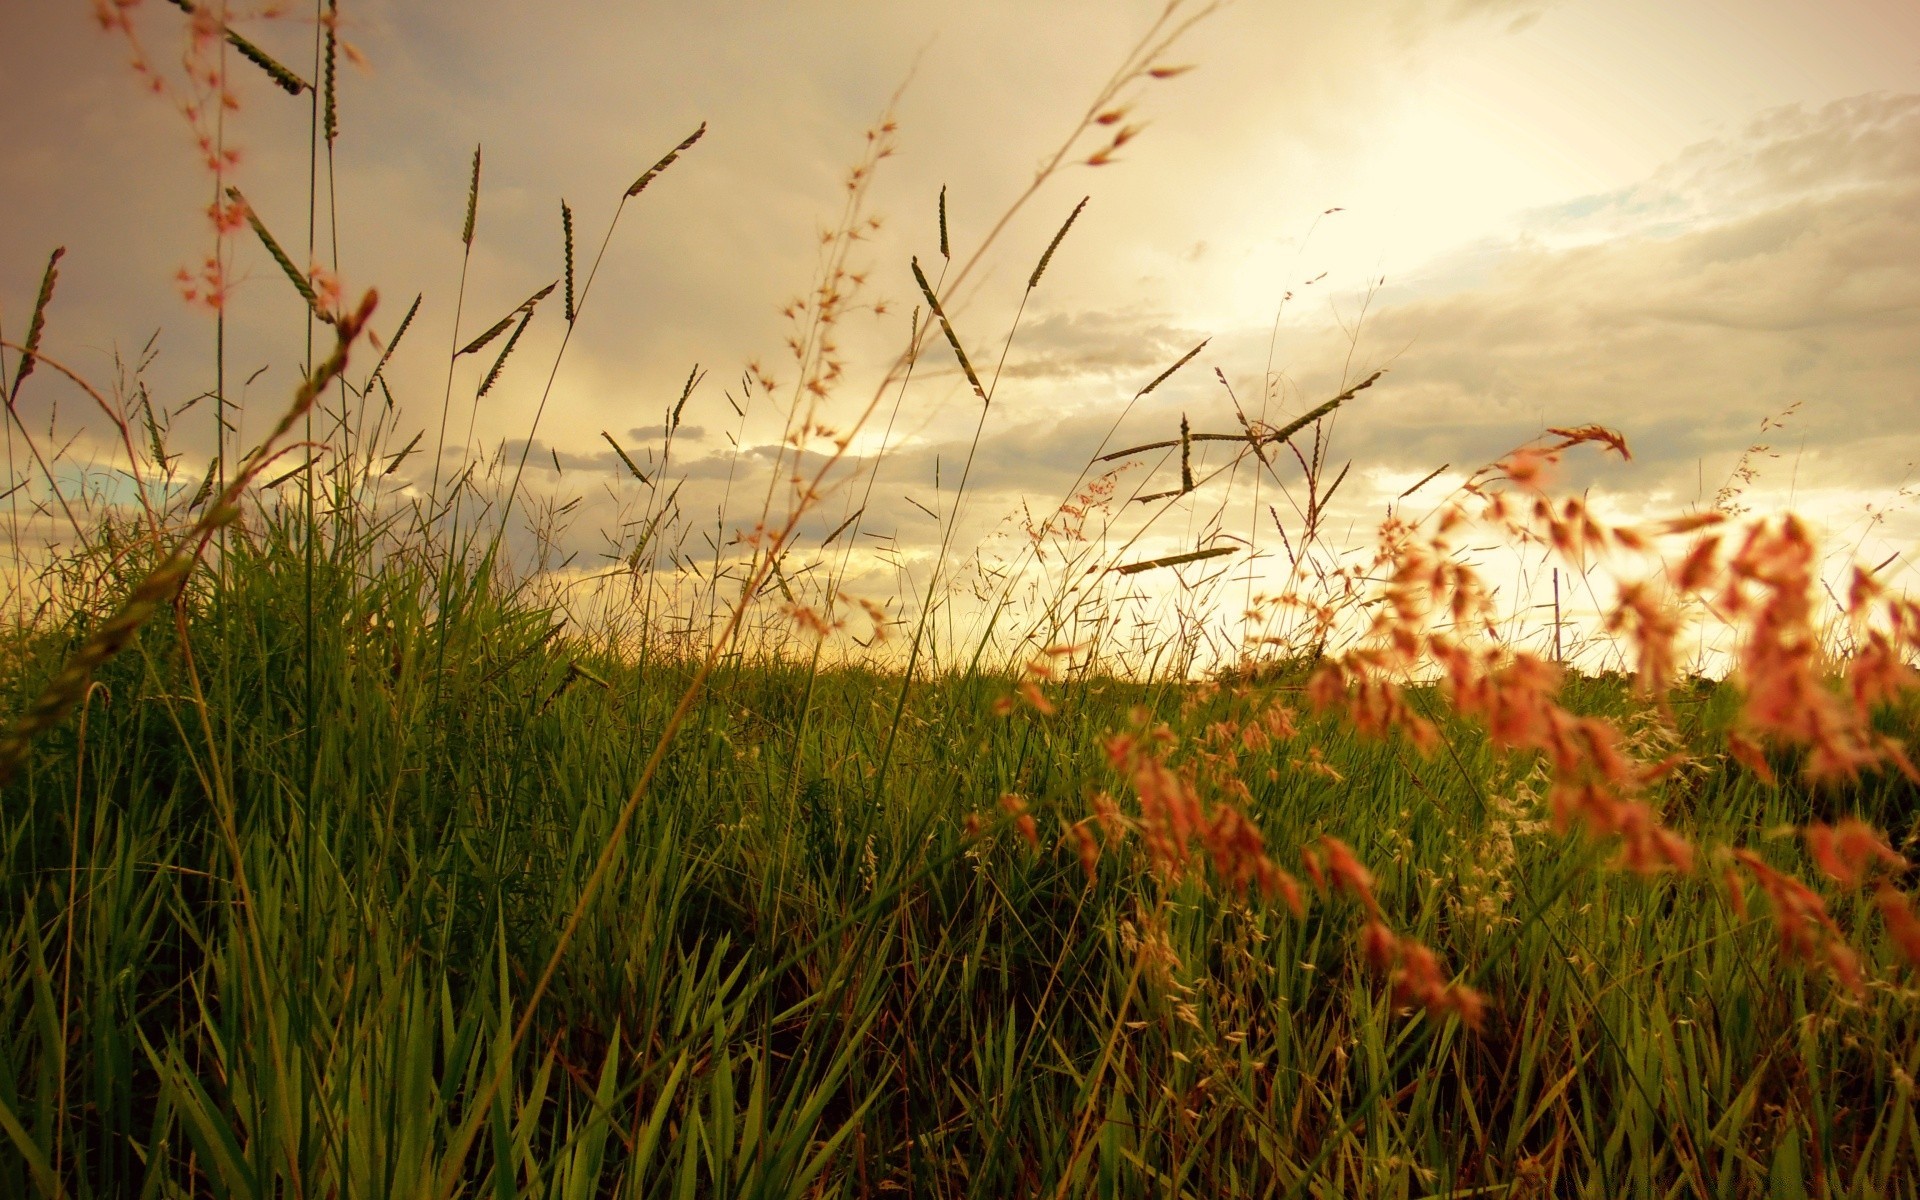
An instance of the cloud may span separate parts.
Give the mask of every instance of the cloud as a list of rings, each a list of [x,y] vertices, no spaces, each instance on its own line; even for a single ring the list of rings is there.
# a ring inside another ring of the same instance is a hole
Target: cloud
[[[1617,489],[1665,489],[1691,498],[1749,444],[1763,416],[1802,405],[1792,444],[1803,484],[1842,481],[1853,488],[1894,488],[1920,452],[1914,417],[1920,409],[1920,96],[1862,96],[1813,109],[1796,107],[1763,114],[1735,136],[1698,144],[1630,193],[1563,206],[1560,229],[1550,214],[1534,214],[1524,233],[1507,243],[1476,247],[1471,285],[1410,293],[1379,309],[1366,330],[1367,345],[1397,350],[1381,400],[1356,410],[1351,446],[1378,462],[1482,463],[1547,425],[1595,421],[1623,428],[1638,452],[1634,468],[1606,475]],[[1596,225],[1618,225],[1615,236],[1594,237]]]
[[[612,429],[645,471],[655,469],[662,414],[697,361],[729,380],[739,362],[781,344],[777,304],[812,276],[817,222],[830,219],[860,133],[924,48],[901,111],[906,136],[875,197],[890,223],[866,252],[902,327],[917,297],[903,264],[933,257],[933,198],[946,185],[956,244],[979,239],[1160,0],[1063,2],[1037,36],[1029,4],[1003,0],[952,4],[564,6],[555,12],[491,0],[457,9],[369,0],[353,33],[379,71],[346,79],[338,176],[345,273],[384,288],[383,334],[422,290],[421,317],[388,371],[410,434],[438,428],[442,394],[453,394],[450,439],[461,437],[485,353],[446,370],[459,280],[466,278],[460,333],[468,337],[558,273],[560,194],[575,212],[582,278],[631,177],[704,118],[708,138],[623,214],[580,321],[569,331],[546,304],[477,417],[477,443],[519,459],[536,405],[548,405],[527,459],[534,488],[647,495],[597,433]],[[1352,366],[1393,370],[1338,420],[1335,453],[1355,457],[1354,512],[1378,499],[1359,484],[1489,460],[1548,425],[1595,420],[1625,428],[1640,457],[1631,469],[1590,476],[1620,490],[1710,495],[1765,415],[1802,403],[1791,446],[1804,480],[1885,489],[1920,449],[1920,95],[1886,92],[1770,109],[1718,136],[1679,147],[1643,179],[1539,208],[1380,291]],[[979,276],[955,319],[972,348],[997,344],[1035,256],[1084,190],[1095,195],[1026,311],[970,472],[967,535],[991,527],[1021,502],[1057,503],[1138,389],[1208,334],[1208,351],[1129,414],[1115,444],[1171,436],[1184,412],[1202,429],[1232,428],[1232,407],[1210,373],[1221,368],[1253,410],[1271,330],[1245,296],[1268,293],[1322,208],[1347,202],[1325,171],[1370,154],[1383,111],[1422,103],[1420,60],[1556,17],[1532,0],[1399,0],[1387,5],[1240,4],[1196,32],[1187,54],[1204,68],[1139,98],[1151,128],[1120,168],[1080,172],[1007,228],[1005,265]],[[145,102],[84,24],[27,6],[0,71],[11,171],[0,186],[8,313],[20,313],[51,244],[70,244],[50,344],[91,353],[169,325],[154,391],[175,405],[209,385],[211,324],[175,305],[167,278],[201,249],[204,191],[172,114]],[[945,346],[935,343],[875,484],[873,522],[923,548],[935,529],[904,497],[946,510],[961,466],[977,410],[963,393],[942,409],[928,397],[954,381]],[[250,281],[226,331],[229,380],[274,363],[241,417],[252,434],[274,415],[304,349],[305,314],[256,245],[240,244]],[[695,397],[674,446],[685,511],[754,510],[768,491],[771,451],[726,452],[735,418],[709,388]],[[262,86],[246,92],[247,191],[290,245],[304,236],[307,117]],[[1316,287],[1283,327],[1289,414],[1339,389],[1346,335],[1319,315]],[[458,233],[473,143],[485,142],[479,241],[463,268]],[[870,460],[849,460],[820,522],[865,490]],[[22,403],[37,429],[51,404],[42,378]],[[275,48],[299,47],[292,23],[261,33]],[[767,442],[762,403],[740,436]]]
[[[1019,328],[1012,359],[1002,373],[1005,378],[1038,381],[1108,380],[1139,377],[1142,384],[1176,359],[1204,336],[1165,319],[1137,312],[1090,311],[1049,313]]]

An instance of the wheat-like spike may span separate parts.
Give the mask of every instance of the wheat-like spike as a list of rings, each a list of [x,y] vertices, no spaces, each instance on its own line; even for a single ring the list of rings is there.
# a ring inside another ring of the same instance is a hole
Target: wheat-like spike
[[[1105,462],[1152,450],[1169,448],[1193,441],[1217,441],[1248,442],[1258,454],[1260,446],[1284,441],[1309,424],[1325,416],[1363,390],[1371,386],[1385,373],[1383,369],[1278,430],[1260,434],[1254,439],[1245,434],[1187,433],[1182,438],[1152,442],[1130,447],[1098,457],[1094,461]]]
[[[237,188],[231,186],[226,189],[229,199],[244,208],[249,223],[259,239],[313,312],[323,321],[331,323],[334,318],[323,307],[308,277],[296,267]]]
[[[831,544],[864,513],[864,505],[849,516],[822,541],[819,548],[823,550]]]
[[[224,30],[225,39],[244,57],[260,68],[284,91],[294,97],[309,89],[309,85],[295,73],[274,59],[260,48],[229,27]]]
[[[681,421],[681,415],[690,395],[703,375],[697,362],[692,368],[681,393],[671,412],[668,428],[669,434],[677,429]]]
[[[1420,489],[1450,467],[1450,461],[1438,467],[1400,494],[1396,499],[1404,499]]]
[[[1284,442],[1301,429],[1327,415],[1362,391],[1372,386],[1385,372],[1380,370],[1262,439],[1266,443]]]
[[[270,76],[276,84],[291,95],[297,96],[309,87],[300,77],[228,26],[222,25],[224,39],[236,48],[240,53]],[[196,12],[196,5],[190,0],[169,0],[180,10],[190,15]]]
[[[170,471],[172,461],[178,460],[178,455],[170,456],[166,454],[163,430],[155,414],[151,400],[145,395],[143,387],[140,405],[142,425],[147,435],[149,452],[163,471]]]
[[[636,196],[677,159],[680,154],[689,149],[700,140],[706,131],[706,123],[702,122],[698,128],[637,179],[624,194],[628,199]]]
[[[1325,494],[1318,498],[1314,506],[1317,511],[1324,511],[1348,474],[1352,464],[1350,459],[1344,466]]]
[[[983,403],[988,403],[988,397],[953,328],[917,261],[917,256],[911,263],[913,274],[927,301],[932,315],[937,318],[946,337],[955,353],[964,374]]]
[[[329,0],[328,13],[326,24],[323,87],[323,128],[325,140],[331,145],[337,139],[338,131],[336,85],[337,35],[336,28],[338,15],[337,0]]]
[[[484,332],[456,353],[455,358],[477,352],[496,338],[509,327],[517,316],[530,313],[539,302],[552,293],[559,281],[555,281],[535,293],[512,310]]]
[[[1181,493],[1194,491],[1194,483],[1191,465],[1191,431],[1187,416],[1183,412],[1181,422]]]
[[[125,648],[140,627],[174,595],[184,583],[208,537],[239,515],[239,502],[250,483],[275,455],[275,446],[344,369],[351,344],[362,330],[376,303],[376,294],[370,290],[354,313],[340,318],[335,349],[298,388],[293,403],[264,441],[248,456],[235,476],[173,547],[164,560],[138,583],[122,606],[91,633],[29,706],[0,737],[0,783],[8,782],[26,759],[32,739],[63,719],[85,696],[95,671]]]
[[[1241,435],[1262,465],[1270,467],[1271,465],[1260,443],[1257,431],[1247,417],[1223,371],[1216,365],[1214,373],[1234,407],[1236,419],[1241,428]]]
[[[222,466],[221,456],[217,455],[211,459],[200,484],[187,506],[185,511],[191,512],[200,507],[210,495],[214,484]]]
[[[52,251],[45,269],[9,396],[9,404],[17,398],[22,381],[34,370],[36,355],[44,330],[46,310],[50,303],[58,277],[58,264],[65,253],[65,246],[59,246]]]
[[[939,193],[938,208],[939,246],[943,259],[950,259],[946,196],[947,187],[943,184]]]
[[[317,459],[310,454],[305,461],[260,485],[261,491],[270,491],[278,487],[282,484],[306,472],[315,465]]]
[[[472,160],[469,186],[462,237],[463,245],[470,250],[473,243],[476,224],[478,193],[481,170],[481,146],[477,143]]]
[[[1135,400],[1142,398],[1153,391],[1193,359],[1210,341],[1210,337],[1198,344],[1154,379],[1136,394]]]
[[[654,486],[651,480],[645,475],[608,431],[602,430],[602,436],[613,449],[622,462],[636,479],[650,488]]]
[[[471,342],[456,353],[456,357],[478,352],[510,327],[517,316],[521,315],[522,309],[516,308],[500,319]]]
[[[395,332],[389,339],[380,359],[361,390],[363,394],[371,390],[376,380],[381,379],[383,370],[407,332],[422,302],[423,294],[417,294]]]
[[[1130,575],[1158,568],[1180,565],[1191,562],[1204,560],[1234,553],[1235,547],[1215,547],[1209,549],[1193,551],[1135,563],[1113,568],[1114,573],[1121,575]]]
[[[678,492],[685,482],[683,477],[662,504],[636,542],[630,561],[637,564],[641,555],[651,543],[662,521],[673,511]]]
[[[389,464],[383,472],[383,476],[390,476],[395,473],[404,460],[412,454],[423,437],[425,432],[424,428],[416,433],[403,449],[391,458]]]
[[[1029,291],[1035,289],[1055,252],[1069,230],[1088,203],[1090,197],[1083,197],[1054,236],[1044,252],[1031,275],[1027,286]]]
[[[534,314],[531,304],[524,309],[519,322],[503,347],[494,364],[485,377],[476,394],[476,398],[485,396],[497,380],[507,360]]]
[[[569,325],[574,324],[577,314],[575,296],[575,263],[573,217],[571,210],[563,198],[561,202],[561,211],[564,244],[565,318]]]

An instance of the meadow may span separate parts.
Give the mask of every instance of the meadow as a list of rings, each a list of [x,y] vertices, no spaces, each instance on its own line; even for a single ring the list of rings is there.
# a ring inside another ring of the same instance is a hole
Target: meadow
[[[179,403],[67,369],[60,348],[58,254],[44,268],[29,321],[4,328],[12,507],[0,749],[0,1193],[9,1196],[1919,1196],[1920,924],[1912,899],[1920,780],[1901,739],[1914,733],[1920,604],[1821,550],[1793,516],[1717,507],[1621,526],[1553,487],[1565,460],[1631,449],[1601,426],[1552,429],[1384,526],[1362,554],[1337,544],[1322,518],[1343,476],[1323,431],[1382,376],[1359,377],[1280,422],[1094,452],[1072,494],[1035,522],[1013,568],[965,573],[952,531],[899,597],[847,593],[848,552],[873,493],[855,439],[916,402],[914,371],[959,371],[987,414],[1001,382],[942,305],[1003,245],[953,246],[941,196],[922,258],[888,267],[916,289],[903,347],[856,390],[842,328],[865,318],[866,190],[898,136],[884,116],[867,135],[780,369],[750,370],[729,403],[772,405],[786,423],[780,458],[739,460],[753,513],[692,514],[675,505],[672,406],[656,454],[609,437],[639,505],[590,588],[553,561],[558,502],[527,486],[523,448],[442,466],[432,447],[474,419],[452,373],[470,355],[493,389],[532,319],[589,320],[595,272],[566,207],[555,288],[460,328],[437,409],[387,387],[415,311],[297,266],[212,144],[210,238],[266,257],[308,304],[306,377],[263,440],[187,455]],[[1140,549],[1164,515],[1259,468],[1308,497],[1279,527],[1288,564],[1257,597],[1220,572],[1223,542],[1168,555]],[[1137,136],[1132,112],[1180,72],[1180,35],[1211,11],[1174,2],[1093,99],[1010,214],[1070,166],[1104,163]],[[1606,579],[1593,647],[1543,652],[1539,611],[1506,612],[1469,549],[1493,539],[1524,560]],[[207,61],[310,101],[316,146],[334,141],[335,27],[317,22],[312,83],[211,14],[175,0]],[[92,470],[129,486],[76,489],[22,403],[43,387],[80,395],[115,457]],[[636,176],[612,223],[700,161],[697,130]],[[1154,452],[1180,486],[1153,496],[1111,463]],[[1021,273],[1029,295],[1073,240],[1076,208]],[[1722,634],[1728,671],[1698,674],[1684,649],[1699,626]],[[231,86],[217,71],[173,94],[192,123]],[[485,191],[477,152],[459,241],[471,255]],[[225,321],[224,251],[192,297]],[[1129,589],[1166,580],[1144,633]]]

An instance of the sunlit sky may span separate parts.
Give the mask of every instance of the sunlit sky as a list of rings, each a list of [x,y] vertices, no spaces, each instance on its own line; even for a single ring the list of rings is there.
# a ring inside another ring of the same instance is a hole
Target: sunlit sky
[[[1794,502],[1847,542],[1864,535],[1906,553],[1920,528],[1902,506],[1920,448],[1920,11],[1910,0],[1420,0],[1343,4],[1240,1],[1197,26],[1171,57],[1197,70],[1139,89],[1133,115],[1147,127],[1112,166],[1066,170],[1014,223],[955,315],[985,361],[996,356],[1035,255],[1081,195],[1090,203],[1022,316],[977,458],[965,529],[977,539],[1021,505],[1056,505],[1131,394],[1203,337],[1213,339],[1196,362],[1129,415],[1118,442],[1168,437],[1184,411],[1198,428],[1233,427],[1216,368],[1254,402],[1269,360],[1283,381],[1266,417],[1277,422],[1383,365],[1390,373],[1340,418],[1333,458],[1355,463],[1342,503],[1359,529],[1404,485],[1445,462],[1466,470],[1555,425],[1601,422],[1622,429],[1637,452],[1632,465],[1574,464],[1568,480],[1632,514],[1708,503],[1749,443],[1768,441],[1754,503]],[[898,89],[899,155],[882,166],[873,206],[888,222],[867,250],[871,294],[894,308],[859,351],[898,345],[916,296],[907,260],[937,257],[934,198],[946,186],[956,250],[982,237],[1160,7],[1156,2],[422,3],[345,0],[341,27],[368,65],[343,71],[335,183],[341,277],[383,290],[387,331],[416,292],[426,300],[391,375],[414,428],[434,425],[446,377],[468,156],[485,144],[479,231],[460,334],[468,337],[559,273],[558,201],[569,201],[591,247],[631,178],[703,120],[709,135],[625,214],[538,431],[539,485],[614,511],[620,471],[601,430],[644,444],[695,362],[709,369],[676,456],[700,480],[717,480],[732,416],[721,393],[751,358],[781,374],[782,304],[805,288],[863,135]],[[177,113],[139,92],[122,42],[97,30],[86,2],[0,4],[0,329],[17,341],[49,248],[68,247],[46,349],[100,378],[158,329],[155,393],[174,406],[211,384],[211,320],[176,297],[172,274],[204,255],[206,184]],[[906,402],[873,516],[911,547],[933,536],[901,498],[930,499],[935,461],[957,462],[977,416],[943,359]],[[304,248],[308,110],[243,65],[239,181],[267,222]],[[295,378],[305,333],[297,300],[250,242],[229,330],[229,375],[252,375],[244,421],[265,422]],[[545,311],[478,419],[483,441],[524,437],[561,332],[557,306]],[[312,23],[248,21],[238,26],[304,74],[312,70]],[[80,428],[77,396],[44,379],[20,397],[24,420]],[[136,17],[156,61],[178,56],[180,12],[149,0]],[[465,359],[453,387],[465,404],[485,363]],[[188,413],[174,436],[203,453],[207,435]],[[1762,420],[1798,404],[1784,428],[1758,435]]]

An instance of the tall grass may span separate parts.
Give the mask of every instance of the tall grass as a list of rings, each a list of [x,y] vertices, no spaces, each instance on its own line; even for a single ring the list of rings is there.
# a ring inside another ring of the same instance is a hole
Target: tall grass
[[[420,302],[375,353],[325,273],[277,255],[331,344],[274,435],[234,467],[189,471],[137,373],[102,391],[59,364],[53,266],[4,384],[31,482],[12,493],[13,594],[0,679],[10,723],[0,815],[0,1194],[52,1196],[1920,1195],[1911,867],[1916,788],[1897,736],[1911,729],[1920,612],[1862,571],[1824,638],[1812,545],[1791,519],[1702,516],[1624,529],[1551,492],[1547,471],[1564,454],[1625,443],[1601,428],[1559,430],[1472,476],[1424,518],[1390,521],[1371,559],[1332,545],[1320,519],[1340,485],[1324,420],[1383,379],[1371,374],[1287,421],[1238,410],[1240,427],[1107,453],[1106,444],[997,577],[955,543],[967,476],[943,503],[936,556],[892,598],[845,594],[872,482],[847,479],[853,434],[919,401],[925,354],[960,367],[986,420],[1020,316],[987,353],[950,302],[1048,181],[1073,164],[1110,162],[1198,11],[1171,4],[978,247],[954,248],[939,200],[939,271],[912,268],[923,305],[870,393],[849,396],[842,327],[862,319],[869,182],[893,151],[891,119],[872,130],[795,322],[789,391],[756,368],[726,397],[786,413],[783,448],[743,538],[678,507],[671,440],[701,373],[691,372],[647,462],[606,434],[641,501],[595,588],[548,557],[565,505],[525,486],[527,453],[428,467],[383,374]],[[1635,674],[1577,675],[1518,648],[1461,547],[1468,529],[1613,579],[1610,625]],[[1305,492],[1283,576],[1225,642],[1224,501],[1189,550],[1152,551],[1164,517],[1255,470],[1277,482],[1286,453]],[[70,494],[13,401],[31,384],[87,387],[137,490]],[[562,203],[565,322],[579,322],[625,204],[699,162],[694,134],[626,190],[576,293],[572,208]],[[453,362],[494,353],[478,392],[494,387],[544,291],[482,331],[455,329],[438,429],[458,429]],[[1738,632],[1732,682],[1683,676],[1675,646],[1684,622],[1719,619]],[[211,54],[231,45],[297,95],[312,88],[202,7],[182,5]],[[315,23],[315,147],[334,143],[332,6]],[[1111,463],[1177,453],[1180,488],[1157,496]],[[1171,576],[1166,621],[1142,635],[1126,587]],[[278,245],[237,198],[215,232]],[[464,265],[483,198],[476,150],[461,237]],[[1067,217],[1026,278],[1074,249]],[[278,436],[313,414],[313,443],[281,456]],[[976,587],[985,616],[969,631],[952,619]],[[518,558],[516,511],[541,548]]]

